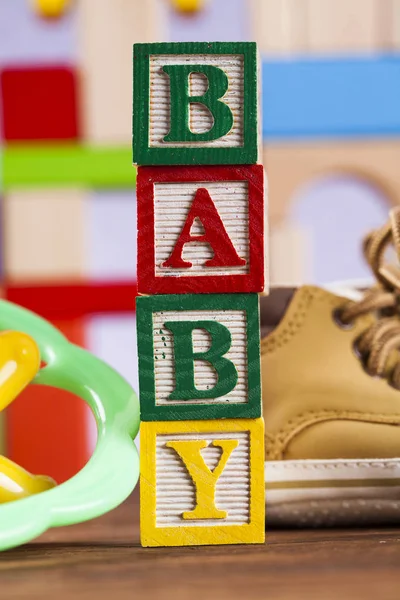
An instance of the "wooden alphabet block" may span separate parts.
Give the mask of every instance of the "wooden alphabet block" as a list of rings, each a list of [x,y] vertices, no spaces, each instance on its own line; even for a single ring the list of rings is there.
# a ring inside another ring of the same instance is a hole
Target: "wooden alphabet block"
[[[182,546],[186,545],[263,543],[265,539],[264,461],[264,421],[260,419],[247,419],[141,423],[141,451],[140,455],[141,487],[141,542],[143,546]]]
[[[145,294],[259,292],[264,291],[265,277],[264,222],[266,213],[264,199],[264,171],[262,165],[247,166],[187,167],[139,167],[137,182],[138,216],[138,292]]]
[[[133,161],[139,165],[202,164],[252,164],[257,162],[258,133],[257,116],[257,52],[255,42],[212,42],[190,42],[186,43],[155,43],[134,45],[133,145]]]
[[[260,365],[260,340],[258,296],[254,294],[218,294],[212,295],[169,295],[137,298],[137,330],[139,365],[139,382],[141,409],[141,419],[145,421],[159,421],[230,418],[255,418],[261,416]]]

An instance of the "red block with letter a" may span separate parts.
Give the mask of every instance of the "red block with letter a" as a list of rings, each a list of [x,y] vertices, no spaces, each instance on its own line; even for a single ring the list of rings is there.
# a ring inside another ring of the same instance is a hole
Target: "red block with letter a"
[[[265,217],[264,196],[264,171],[262,165],[238,165],[234,166],[154,167],[139,167],[137,181],[138,223],[138,293],[145,294],[260,292],[264,290],[265,279],[264,222]]]

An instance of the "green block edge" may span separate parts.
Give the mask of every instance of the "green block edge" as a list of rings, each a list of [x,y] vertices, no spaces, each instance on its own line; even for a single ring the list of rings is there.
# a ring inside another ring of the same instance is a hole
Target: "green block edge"
[[[189,294],[185,295],[161,295],[136,298],[137,337],[139,364],[139,383],[141,415],[141,421],[173,421],[236,418],[258,418],[262,415],[261,392],[260,338],[259,301],[258,294]],[[225,402],[218,404],[173,405],[169,406],[156,406],[155,399],[154,358],[152,313],[156,311],[181,310],[246,310],[247,314],[248,395],[248,404],[229,404]]]
[[[3,152],[3,187],[5,191],[15,188],[32,187],[74,187],[101,188],[124,187],[131,188],[135,186],[136,178],[136,169],[132,165],[130,147],[101,147],[72,144],[11,144],[4,147]]]
[[[161,43],[139,43],[133,45],[133,129],[132,136],[133,162],[139,165],[159,165],[256,164],[258,156],[258,127],[257,120],[258,84],[257,44],[252,42],[163,42]],[[205,147],[193,148],[175,148],[170,146],[166,148],[149,148],[148,132],[149,128],[149,105],[139,101],[144,92],[149,99],[149,57],[153,54],[244,54],[244,142],[242,147],[226,148]],[[134,91],[140,89],[140,94]]]

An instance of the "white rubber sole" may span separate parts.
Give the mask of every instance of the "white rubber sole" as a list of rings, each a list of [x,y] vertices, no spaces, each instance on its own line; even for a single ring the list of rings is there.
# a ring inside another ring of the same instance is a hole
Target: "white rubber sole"
[[[265,463],[266,493],[266,513],[267,525],[293,527],[314,527],[339,525],[388,524],[400,523],[400,458],[398,459],[337,460],[269,461]]]

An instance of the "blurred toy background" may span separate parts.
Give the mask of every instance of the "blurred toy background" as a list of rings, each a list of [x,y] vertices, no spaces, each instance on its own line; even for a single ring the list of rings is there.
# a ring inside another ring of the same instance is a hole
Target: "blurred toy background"
[[[385,221],[389,205],[400,202],[400,0],[0,0],[0,151],[1,239],[0,268],[3,296],[37,312],[55,323],[72,341],[85,346],[111,364],[138,389],[135,329],[136,223],[135,170],[131,164],[132,43],[142,41],[257,40],[261,54],[264,163],[269,181],[271,283],[322,282],[368,275],[361,258],[360,241],[365,232]],[[92,417],[83,403],[63,392],[32,386],[1,415],[0,447],[7,455],[33,472],[50,474],[61,482],[83,467],[97,439]]]

